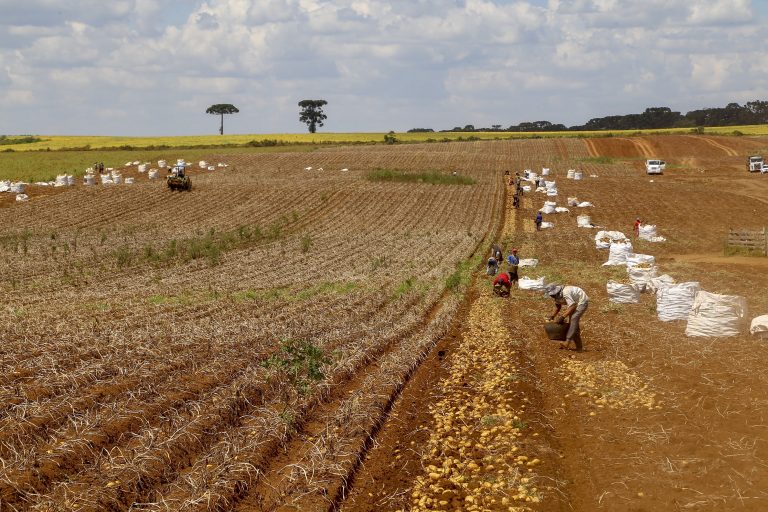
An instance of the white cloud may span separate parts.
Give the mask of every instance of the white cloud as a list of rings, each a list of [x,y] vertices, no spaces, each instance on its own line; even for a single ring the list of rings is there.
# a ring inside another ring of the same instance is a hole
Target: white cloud
[[[549,0],[545,5],[539,0],[185,0],[76,0],[66,3],[55,0],[0,1],[0,95],[0,133],[42,131],[41,126],[92,133],[88,117],[72,115],[74,103],[80,113],[91,107],[105,133],[155,133],[157,112],[179,121],[161,126],[166,133],[213,132],[203,112],[209,103],[232,102],[242,110],[227,123],[230,131],[300,131],[296,102],[306,96],[329,99],[327,130],[407,129],[416,126],[443,128],[458,124],[509,123],[542,119],[569,124],[582,123],[590,117],[639,111],[649,106],[668,105],[677,110],[718,105],[765,92],[764,19],[752,0]],[[372,117],[360,114],[374,108],[382,113]]]
[[[692,0],[690,3],[690,21],[695,24],[714,25],[722,25],[730,23],[742,23],[749,22],[753,16],[750,0]]]

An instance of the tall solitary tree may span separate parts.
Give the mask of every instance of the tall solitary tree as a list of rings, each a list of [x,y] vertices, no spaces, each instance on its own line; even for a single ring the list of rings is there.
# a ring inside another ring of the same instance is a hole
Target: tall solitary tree
[[[232,114],[240,112],[234,105],[228,104],[214,104],[207,109],[206,112],[208,114],[220,115],[221,117],[220,134],[223,135],[223,116],[226,114]]]
[[[301,107],[300,116],[300,121],[307,124],[310,133],[315,133],[317,126],[323,126],[323,121],[328,118],[323,112],[322,107],[328,103],[324,100],[302,100],[297,104]]]

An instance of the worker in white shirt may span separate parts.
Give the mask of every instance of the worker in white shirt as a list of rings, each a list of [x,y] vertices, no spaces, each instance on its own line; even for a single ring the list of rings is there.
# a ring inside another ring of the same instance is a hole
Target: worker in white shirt
[[[589,304],[589,299],[586,293],[581,288],[574,286],[564,286],[556,284],[549,284],[546,289],[546,295],[550,296],[555,302],[555,310],[548,319],[561,322],[568,318],[569,324],[565,342],[561,344],[561,348],[569,349],[572,342],[576,351],[582,351],[582,342],[580,334],[580,320],[587,309]],[[565,311],[560,313],[563,306],[566,306]]]

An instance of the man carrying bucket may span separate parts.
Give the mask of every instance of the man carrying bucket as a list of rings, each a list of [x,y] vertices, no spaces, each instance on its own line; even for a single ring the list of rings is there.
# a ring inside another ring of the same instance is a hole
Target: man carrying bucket
[[[556,284],[550,284],[546,287],[545,294],[550,297],[555,301],[555,309],[549,320],[558,322],[562,322],[567,318],[569,321],[569,327],[566,336],[565,342],[560,344],[560,348],[565,349],[569,349],[572,341],[576,351],[582,352],[582,341],[580,335],[580,319],[588,308],[589,303],[589,299],[586,293],[581,288],[574,286],[564,286]],[[563,305],[567,306],[563,314],[559,314]]]

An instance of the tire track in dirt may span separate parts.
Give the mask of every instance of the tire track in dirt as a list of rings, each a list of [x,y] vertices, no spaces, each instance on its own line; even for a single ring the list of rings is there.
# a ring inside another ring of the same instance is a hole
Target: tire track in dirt
[[[642,156],[646,158],[652,158],[655,152],[653,148],[647,140],[640,138],[621,138],[621,140],[625,140],[630,142],[635,147],[639,154],[639,156]]]
[[[592,157],[599,157],[600,155],[593,140],[589,138],[584,138],[583,141],[587,147],[588,152],[591,158]]]
[[[739,156],[737,151],[722,144],[713,139],[708,138],[699,136],[690,135],[689,137],[693,139],[703,141],[711,146],[721,150],[725,152],[729,156]]]

